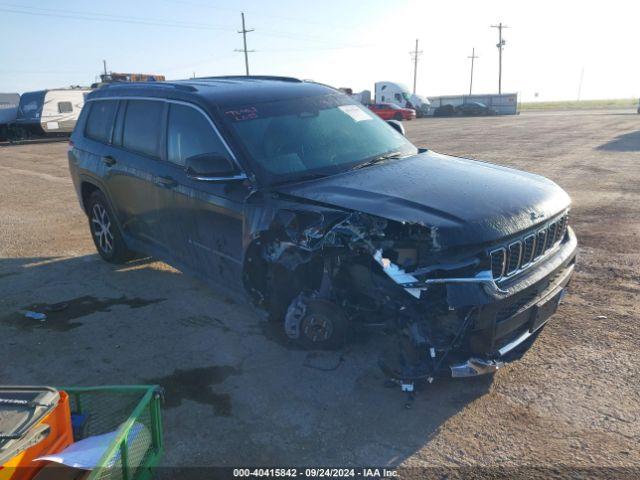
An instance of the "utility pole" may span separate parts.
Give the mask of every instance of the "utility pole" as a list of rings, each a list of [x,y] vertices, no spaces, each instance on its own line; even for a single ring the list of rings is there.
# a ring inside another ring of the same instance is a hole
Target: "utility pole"
[[[580,78],[578,91],[577,100],[580,101],[584,74],[584,67],[582,67]]]
[[[496,46],[499,51],[499,64],[498,93],[501,94],[501,88],[502,66],[502,54],[503,48],[506,42],[502,37],[502,31],[504,28],[508,28],[508,26],[504,25],[501,22],[497,25],[491,25],[491,28],[497,28],[499,32],[499,40]]]
[[[243,37],[243,50],[237,49],[234,51],[239,52],[244,52],[245,64],[246,75],[249,76],[249,72],[248,53],[250,52],[254,52],[254,50],[247,50],[246,34],[255,30],[253,29],[247,30],[245,26],[245,19],[243,11],[241,14],[242,24],[242,30],[237,33],[242,33]]]
[[[417,72],[418,58],[423,52],[418,50],[418,45],[419,41],[420,40],[416,39],[415,50],[410,52],[413,58],[414,64],[414,70],[413,89],[413,93],[415,96],[416,92]]]
[[[470,84],[469,95],[473,94],[472,93],[473,80],[474,66],[474,60],[480,57],[475,55],[475,48],[472,48],[472,56],[466,57],[471,59],[471,67],[470,80]]]
[[[106,60],[103,60],[103,66],[104,74],[106,77],[107,73],[107,67]]]

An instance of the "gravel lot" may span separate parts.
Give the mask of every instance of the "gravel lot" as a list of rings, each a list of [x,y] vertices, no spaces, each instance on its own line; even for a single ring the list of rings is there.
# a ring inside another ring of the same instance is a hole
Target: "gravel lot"
[[[245,304],[238,302],[159,262],[145,260],[118,267],[102,262],[96,254],[68,175],[65,143],[0,147],[0,383],[91,385],[156,382],[166,387],[164,465],[247,465],[455,467],[459,466],[634,467],[640,475],[640,298],[640,116],[628,111],[534,113],[511,117],[415,120],[406,124],[409,137],[417,144],[442,152],[476,158],[543,174],[567,189],[574,201],[571,219],[581,246],[577,274],[561,307],[525,358],[500,370],[493,379],[444,380],[420,389],[412,410],[404,409],[404,398],[398,390],[385,388],[376,363],[381,339],[371,335],[335,354],[297,351]],[[42,322],[25,319],[20,311],[41,308],[64,301],[69,305]]]

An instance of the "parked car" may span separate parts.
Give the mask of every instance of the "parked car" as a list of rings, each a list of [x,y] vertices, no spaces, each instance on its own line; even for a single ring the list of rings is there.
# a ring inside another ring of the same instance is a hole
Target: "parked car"
[[[434,110],[434,116],[437,117],[446,117],[453,116],[455,113],[455,109],[453,105],[449,104],[445,104],[438,107]]]
[[[405,120],[411,120],[416,118],[416,111],[408,108],[403,108],[393,104],[387,103],[378,103],[369,105],[369,109],[375,113],[381,118],[385,120],[390,120],[392,119],[400,121]]]
[[[496,111],[492,109],[486,105],[480,102],[470,101],[462,104],[455,107],[455,114],[462,116],[481,116],[496,115]]]
[[[578,241],[568,224],[569,196],[553,182],[540,176],[484,162],[448,156],[417,147],[366,108],[331,87],[290,78],[242,76],[141,84],[114,84],[90,93],[71,139],[68,153],[70,173],[97,251],[107,262],[122,263],[138,254],[151,255],[230,291],[243,293],[300,344],[313,348],[335,348],[358,330],[352,326],[385,327],[395,352],[383,366],[391,377],[407,382],[444,373],[457,377],[490,373],[528,347],[555,311],[573,273]]]

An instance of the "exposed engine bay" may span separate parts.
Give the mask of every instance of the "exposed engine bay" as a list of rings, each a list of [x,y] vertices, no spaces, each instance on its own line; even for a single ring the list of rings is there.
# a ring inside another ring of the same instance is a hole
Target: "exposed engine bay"
[[[251,227],[256,232],[248,249],[243,275],[244,284],[255,304],[267,312],[271,319],[282,323],[287,336],[310,348],[337,348],[344,344],[355,325],[381,328],[390,335],[395,346],[390,356],[381,360],[381,366],[387,375],[410,392],[416,380],[431,380],[440,375],[461,377],[492,373],[498,369],[509,350],[500,349],[518,339],[517,347],[533,338],[548,316],[533,331],[530,327],[532,312],[507,335],[497,336],[496,315],[506,308],[513,310],[506,320],[531,309],[531,304],[554,293],[556,305],[560,298],[555,290],[564,290],[572,271],[575,254],[575,239],[566,224],[564,214],[552,222],[557,228],[548,251],[526,275],[514,284],[499,285],[495,279],[495,259],[481,243],[476,249],[443,246],[437,229],[414,223],[403,223],[360,212],[345,212],[310,203],[305,210],[297,201],[292,209],[278,208],[269,219],[263,209]],[[287,203],[287,197],[277,195],[278,203]],[[524,242],[519,256],[526,255]]]

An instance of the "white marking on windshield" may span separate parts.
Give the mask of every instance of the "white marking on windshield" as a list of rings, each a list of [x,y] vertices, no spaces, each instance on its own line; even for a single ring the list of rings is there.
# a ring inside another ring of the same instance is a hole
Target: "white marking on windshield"
[[[372,120],[374,118],[365,111],[355,105],[342,105],[337,107],[345,113],[350,117],[356,122],[368,120]]]

